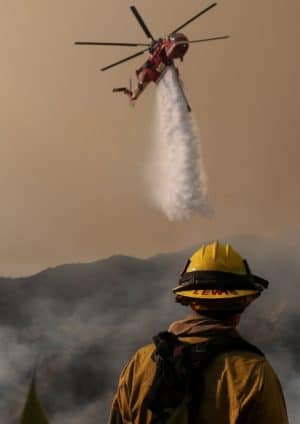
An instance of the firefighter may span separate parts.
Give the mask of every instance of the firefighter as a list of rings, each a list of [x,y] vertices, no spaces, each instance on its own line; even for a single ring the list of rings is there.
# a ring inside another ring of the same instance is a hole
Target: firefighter
[[[173,291],[176,302],[191,307],[192,311],[185,319],[172,323],[167,332],[163,332],[154,337],[154,343],[141,348],[135,354],[122,371],[117,392],[113,401],[109,424],[115,424],[222,424],[288,424],[286,407],[280,383],[274,371],[262,352],[256,347],[241,338],[236,329],[242,312],[257,298],[268,285],[267,281],[251,273],[248,263],[229,245],[214,242],[201,247],[188,261],[177,286]]]

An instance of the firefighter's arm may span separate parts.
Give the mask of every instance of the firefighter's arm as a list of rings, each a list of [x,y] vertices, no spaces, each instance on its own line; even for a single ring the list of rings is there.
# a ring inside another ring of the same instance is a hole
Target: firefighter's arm
[[[122,416],[121,415],[117,405],[113,403],[113,405],[111,411],[109,420],[109,424],[123,424]]]
[[[130,382],[132,371],[133,366],[134,358],[126,364],[121,373],[118,386],[117,392],[115,396],[113,401],[109,420],[109,424],[128,424],[132,422],[131,417],[130,404],[129,395],[130,391],[128,385]]]
[[[267,361],[266,363],[265,361],[263,369],[261,382],[258,389],[253,397],[252,402],[249,402],[249,407],[244,408],[244,411],[242,412],[238,423],[249,424],[255,423],[256,424],[288,424],[288,419],[285,401],[281,385],[275,373]]]

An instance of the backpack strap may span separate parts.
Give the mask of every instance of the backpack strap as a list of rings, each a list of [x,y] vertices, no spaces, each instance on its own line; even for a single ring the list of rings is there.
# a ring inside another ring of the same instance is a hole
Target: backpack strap
[[[252,344],[247,341],[243,338],[237,333],[232,333],[228,334],[219,335],[210,339],[210,340],[203,345],[203,343],[195,344],[190,345],[190,350],[191,352],[195,351],[197,357],[197,352],[206,349],[207,355],[210,359],[219,354],[238,350],[251,352],[264,357],[263,352],[259,348]],[[194,361],[190,358],[192,363]]]
[[[196,417],[199,410],[199,400],[202,394],[205,389],[203,376],[205,369],[215,357],[221,354],[234,351],[244,351],[251,352],[260,356],[264,357],[264,354],[254,345],[248,342],[236,333],[234,334],[220,335],[211,339],[204,345],[202,343],[190,345],[186,352],[185,363],[188,368],[188,397],[189,401],[188,405],[190,417]]]
[[[185,387],[182,386],[181,371],[179,366],[175,364],[176,359],[180,361],[182,357],[182,351],[184,344],[178,340],[176,336],[166,331],[152,337],[156,347],[151,359],[156,363],[156,371],[149,391],[144,400],[146,407],[151,410],[156,417],[155,423],[165,422],[182,400],[185,394]]]

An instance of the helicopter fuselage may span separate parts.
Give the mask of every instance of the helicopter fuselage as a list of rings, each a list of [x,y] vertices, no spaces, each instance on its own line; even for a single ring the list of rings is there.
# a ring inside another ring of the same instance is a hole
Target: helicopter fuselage
[[[145,63],[140,67],[136,71],[138,82],[143,84],[151,81],[156,82],[164,71],[168,65],[172,65],[175,59],[179,59],[183,60],[183,58],[187,51],[189,47],[189,43],[187,38],[184,34],[176,33],[177,34],[172,34],[166,38],[160,39],[151,47],[149,56]]]

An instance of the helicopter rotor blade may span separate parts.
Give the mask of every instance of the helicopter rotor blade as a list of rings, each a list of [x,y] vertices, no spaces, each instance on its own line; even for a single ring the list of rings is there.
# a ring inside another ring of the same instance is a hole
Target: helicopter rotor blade
[[[197,43],[201,42],[212,41],[226,39],[230,38],[229,34],[224,36],[219,36],[207,38],[196,40],[192,40],[188,42],[190,43]]]
[[[143,54],[144,53],[150,49],[147,48],[135,54],[118,61],[101,69],[101,71],[105,71],[120,64],[128,61]]]
[[[147,37],[152,39],[152,41],[156,41],[155,40],[153,36],[148,28],[145,23],[143,19],[135,6],[130,6],[130,8],[135,17],[142,28]]]
[[[131,47],[144,46],[151,46],[151,44],[141,43],[136,43],[110,42],[99,42],[81,41],[77,41],[73,43],[76,45],[92,45],[111,46],[127,46]]]
[[[175,33],[179,31],[186,26],[211,9],[217,5],[217,3],[214,3],[207,7],[196,15],[180,26],[171,32],[171,34]]]
[[[187,44],[204,42],[209,41],[219,40],[226,39],[230,38],[230,36],[226,35],[224,36],[219,36],[207,38],[205,38],[197,40],[181,41],[175,43],[177,44]]]

